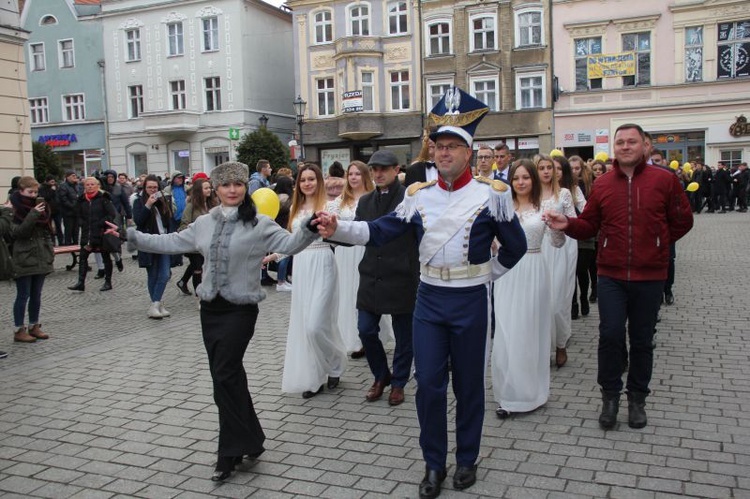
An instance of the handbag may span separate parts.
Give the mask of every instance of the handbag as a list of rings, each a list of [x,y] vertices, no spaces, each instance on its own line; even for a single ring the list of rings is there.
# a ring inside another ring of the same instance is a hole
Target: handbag
[[[115,253],[120,252],[123,241],[127,239],[125,231],[121,221],[120,215],[118,213],[113,223],[119,226],[118,235],[104,234],[102,238],[102,251],[109,253]]]

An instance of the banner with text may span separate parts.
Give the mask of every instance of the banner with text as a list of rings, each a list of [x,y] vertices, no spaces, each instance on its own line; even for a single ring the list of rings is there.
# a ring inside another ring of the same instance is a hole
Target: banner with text
[[[587,56],[588,79],[594,79],[610,77],[632,76],[636,74],[636,60],[634,52],[626,52],[617,54],[596,54]]]

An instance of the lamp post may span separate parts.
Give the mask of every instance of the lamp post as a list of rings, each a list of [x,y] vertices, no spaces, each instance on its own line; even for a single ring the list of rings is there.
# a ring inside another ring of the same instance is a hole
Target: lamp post
[[[293,102],[293,106],[295,111],[297,122],[299,129],[299,144],[300,152],[298,156],[298,159],[304,158],[303,126],[304,122],[304,118],[307,102],[302,99],[300,94]]]
[[[264,113],[259,119],[259,121],[261,128],[266,128],[268,123],[269,119]]]

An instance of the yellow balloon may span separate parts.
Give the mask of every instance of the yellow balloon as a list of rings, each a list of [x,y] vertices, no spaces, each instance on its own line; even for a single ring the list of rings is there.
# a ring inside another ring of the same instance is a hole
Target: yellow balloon
[[[669,165],[671,169],[676,170],[679,168],[679,162],[676,160],[672,160]]]
[[[700,185],[697,183],[699,182],[692,182],[687,186],[686,190],[690,192],[696,192],[698,189],[699,191]]]
[[[598,161],[605,162],[609,159],[609,157],[607,153],[603,151],[600,152],[596,154],[594,159]]]
[[[688,162],[685,162],[682,166],[683,169],[688,169],[688,170],[692,169],[692,165]]]
[[[258,213],[265,215],[273,219],[275,219],[279,212],[280,204],[278,196],[272,189],[265,187],[258,189],[252,193],[251,197],[256,206]]]
[[[550,152],[549,156],[552,157],[564,157],[564,156],[563,152],[558,149],[554,149]]]

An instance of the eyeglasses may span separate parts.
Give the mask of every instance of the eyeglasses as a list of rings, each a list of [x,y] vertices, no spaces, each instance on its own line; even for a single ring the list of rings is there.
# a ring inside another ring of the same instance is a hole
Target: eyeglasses
[[[489,160],[493,159],[493,156],[482,155],[478,155],[477,158],[480,160]]]
[[[460,147],[468,147],[467,145],[461,144],[452,144],[444,145],[440,144],[442,145],[436,145],[435,148],[436,150],[441,152],[446,150],[451,152],[455,151]]]

